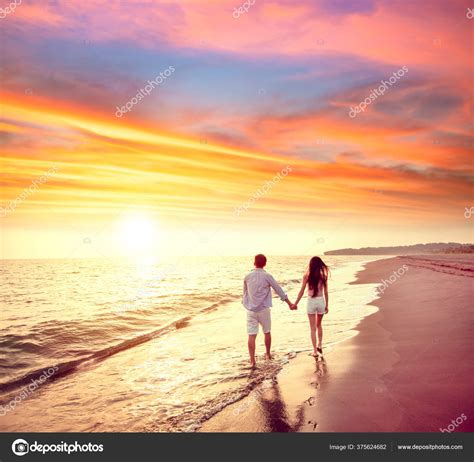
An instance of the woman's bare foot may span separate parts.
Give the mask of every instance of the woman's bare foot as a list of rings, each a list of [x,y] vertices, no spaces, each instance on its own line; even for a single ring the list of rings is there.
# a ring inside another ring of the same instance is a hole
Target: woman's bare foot
[[[257,367],[256,363],[255,361],[251,361],[251,369],[256,369]]]
[[[318,356],[318,352],[316,351],[317,350],[313,351],[313,353],[311,353],[311,356],[315,357]]]
[[[267,352],[265,355],[265,357],[268,361],[269,360],[273,359],[272,354]]]

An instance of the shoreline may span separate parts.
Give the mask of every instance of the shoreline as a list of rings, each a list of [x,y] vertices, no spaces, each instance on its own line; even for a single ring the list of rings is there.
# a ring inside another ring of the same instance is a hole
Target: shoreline
[[[262,386],[240,401],[229,406],[203,424],[200,432],[403,432],[474,431],[474,399],[472,395],[473,368],[470,362],[458,360],[473,357],[472,337],[473,333],[471,303],[473,292],[474,258],[469,255],[411,255],[404,257],[392,257],[367,263],[351,284],[381,283],[383,278],[388,282],[382,294],[368,305],[377,307],[377,311],[363,317],[355,328],[356,335],[343,341],[325,355],[325,363],[300,353],[286,365],[271,385]],[[400,271],[393,282],[388,279],[405,264],[409,270]]]

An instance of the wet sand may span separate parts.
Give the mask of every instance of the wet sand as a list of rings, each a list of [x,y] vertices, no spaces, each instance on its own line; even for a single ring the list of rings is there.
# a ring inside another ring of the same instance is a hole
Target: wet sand
[[[207,432],[267,432],[271,431],[338,432],[438,432],[442,429],[454,431],[474,431],[474,393],[473,337],[474,255],[428,255],[390,258],[369,263],[358,275],[356,284],[388,282],[383,292],[373,303],[379,310],[361,321],[357,327],[357,335],[337,345],[325,354],[325,361],[317,361],[303,353],[291,360],[274,381],[269,380],[244,399],[228,407],[205,423],[201,430]],[[398,270],[399,276],[392,275]]]

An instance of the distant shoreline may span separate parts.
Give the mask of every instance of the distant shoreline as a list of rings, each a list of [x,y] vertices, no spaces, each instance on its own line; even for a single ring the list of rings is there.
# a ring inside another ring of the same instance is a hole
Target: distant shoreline
[[[349,248],[333,250],[324,252],[324,255],[328,256],[359,255],[375,256],[386,255],[402,256],[407,255],[420,255],[425,254],[429,255],[444,254],[470,254],[474,253],[474,245],[469,243],[462,244],[462,243],[449,242],[447,243],[439,243],[419,244],[404,246],[372,247],[356,248]]]

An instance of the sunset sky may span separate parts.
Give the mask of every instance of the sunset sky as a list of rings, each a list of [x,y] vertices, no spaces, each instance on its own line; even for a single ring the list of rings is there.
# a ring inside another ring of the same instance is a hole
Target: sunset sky
[[[329,0],[258,0],[245,11],[237,15],[242,0],[134,1],[25,0],[0,20],[1,42],[0,130],[2,157],[1,233],[3,258],[105,257],[141,253],[158,256],[185,255],[316,254],[335,248],[473,240],[472,219],[465,217],[465,208],[473,207],[473,20],[467,16],[471,1]],[[405,65],[408,71],[353,118],[348,113]],[[171,67],[174,71],[119,118],[116,109],[125,105],[150,81]],[[288,172],[245,210],[241,208],[263,185],[288,166]],[[53,167],[55,173],[25,197],[24,191]],[[0,0],[3,9],[12,2]]]

